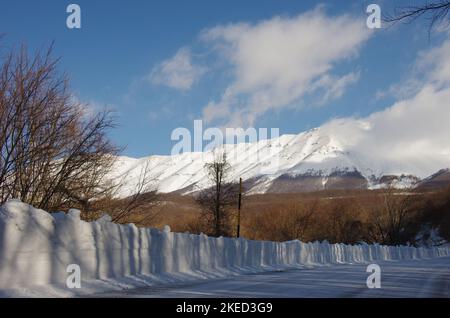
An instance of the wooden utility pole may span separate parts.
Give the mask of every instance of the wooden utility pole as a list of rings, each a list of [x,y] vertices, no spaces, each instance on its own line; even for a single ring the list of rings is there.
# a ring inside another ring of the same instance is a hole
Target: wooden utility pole
[[[239,185],[239,189],[238,206],[238,218],[237,231],[237,238],[241,237],[240,236],[240,223],[241,209],[242,191],[242,178],[240,178]]]

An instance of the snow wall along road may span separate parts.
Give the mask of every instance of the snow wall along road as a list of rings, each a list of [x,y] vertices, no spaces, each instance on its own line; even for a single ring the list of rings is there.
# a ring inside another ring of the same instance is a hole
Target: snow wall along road
[[[299,241],[279,242],[254,241],[242,239],[216,238],[199,235],[173,233],[167,228],[163,231],[155,229],[139,228],[132,224],[122,225],[111,223],[107,216],[93,222],[80,221],[80,211],[72,210],[67,214],[62,213],[52,214],[34,208],[19,201],[11,200],[2,206],[0,212],[0,289],[49,284],[64,284],[67,277],[66,267],[70,264],[78,264],[81,269],[82,280],[99,279],[139,274],[187,273],[197,271],[213,272],[222,269],[245,269],[262,270],[281,265],[285,266],[306,264],[351,263],[369,262],[379,260],[416,259],[450,255],[449,248],[434,248],[394,247],[375,245],[352,245],[321,243],[303,243]]]

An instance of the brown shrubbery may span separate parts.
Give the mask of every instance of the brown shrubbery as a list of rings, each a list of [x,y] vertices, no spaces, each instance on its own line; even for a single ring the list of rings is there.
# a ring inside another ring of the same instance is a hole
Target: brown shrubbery
[[[439,228],[440,235],[447,240],[450,241],[450,187],[448,189],[431,194],[424,198],[424,201],[418,210],[418,214],[413,225],[418,228],[423,224],[429,224],[433,228]]]
[[[249,215],[246,222],[246,234],[249,238],[275,240],[287,240],[298,239],[305,241],[327,240],[332,243],[341,242],[353,244],[362,241],[371,243],[375,242],[392,245],[409,243],[414,244],[415,235],[427,224],[432,228],[437,228],[442,236],[448,240],[450,239],[450,191],[444,191],[438,194],[406,192],[387,190],[385,191],[365,191],[344,197],[324,197],[320,199],[305,199],[286,208],[265,210],[260,213],[254,212]]]
[[[352,244],[363,241],[368,243],[399,244],[414,243],[415,236],[426,225],[439,230],[444,239],[450,240],[450,189],[433,193],[420,193],[388,190],[368,191],[346,191],[303,193],[297,194],[267,194],[246,196],[242,213],[241,235],[249,239],[262,240],[284,241],[298,239],[305,242],[326,240],[332,243],[342,242]],[[194,199],[188,196],[166,195],[165,200],[169,202],[161,212],[156,222],[150,225],[161,227],[165,224],[169,224],[174,231],[197,233],[206,231],[197,220],[201,213]],[[234,221],[234,227],[238,224]]]
[[[308,240],[311,234],[312,219],[316,213],[317,215],[318,201],[314,200],[303,204],[298,202],[289,204],[285,207],[274,210],[266,210],[259,213],[246,214],[246,218],[243,227],[244,236],[254,239],[265,240],[286,241],[295,238],[303,240]]]

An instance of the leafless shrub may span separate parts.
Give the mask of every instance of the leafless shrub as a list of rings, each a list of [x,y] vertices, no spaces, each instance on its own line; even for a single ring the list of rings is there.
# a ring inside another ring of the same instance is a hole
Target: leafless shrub
[[[156,191],[150,188],[150,168],[149,161],[146,161],[145,165],[143,165],[139,174],[135,189],[133,191],[133,195],[121,200],[118,200],[117,206],[111,210],[112,218],[112,222],[123,222],[126,218],[140,210],[145,209],[146,213],[140,221],[147,224],[157,217],[158,213],[157,212],[156,206],[158,202]],[[119,182],[119,187],[120,187],[123,182]]]
[[[145,187],[148,182],[148,166],[143,170],[134,195],[126,199],[118,200],[114,198],[114,193],[121,184],[108,178],[120,149],[112,144],[107,137],[108,130],[114,127],[112,113],[106,110],[93,114],[86,114],[87,105],[76,100],[70,92],[67,76],[57,72],[57,59],[52,58],[52,46],[43,54],[38,53],[33,57],[28,56],[25,47],[17,51],[13,50],[1,60],[0,69],[0,204],[11,198],[17,198],[34,206],[48,211],[63,210],[74,207],[80,208],[87,219],[92,219],[99,214],[101,210],[113,212],[114,221],[120,222],[130,213],[154,200],[154,194],[145,193]]]
[[[371,211],[371,215],[369,231],[373,241],[392,245],[404,243],[405,240],[403,234],[408,223],[412,215],[412,205],[414,197],[410,192],[399,193],[394,188],[389,189],[381,196],[380,201]]]
[[[18,53],[12,52],[2,60],[0,71],[0,147],[1,151],[0,162],[0,203],[10,198],[18,198],[40,208],[51,210],[74,203],[87,207],[88,202],[106,190],[102,181],[112,163],[113,155],[119,150],[106,139],[106,131],[114,126],[109,112],[104,111],[89,118],[85,118],[84,105],[74,100],[68,89],[68,82],[66,76],[58,74],[56,70],[57,60],[51,59],[51,47],[44,55],[38,54],[33,58],[28,57],[26,50],[22,47]]]
[[[251,220],[247,222],[247,234],[251,232],[251,238],[255,239],[266,240],[287,241],[297,239],[305,241],[308,240],[311,233],[311,227],[315,217],[318,212],[318,200],[314,200],[307,203],[297,202],[290,203],[288,207],[277,210],[269,210],[261,211],[250,216],[246,216],[247,218],[251,218]]]

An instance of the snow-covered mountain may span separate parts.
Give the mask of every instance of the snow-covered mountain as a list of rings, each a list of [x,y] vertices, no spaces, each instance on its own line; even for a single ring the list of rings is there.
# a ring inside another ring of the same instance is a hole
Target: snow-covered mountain
[[[277,138],[250,143],[224,146],[232,170],[228,180],[237,180],[242,177],[249,193],[310,191],[328,189],[352,189],[385,187],[388,183],[401,188],[418,184],[421,180],[446,167],[438,166],[433,161],[427,165],[425,159],[421,165],[415,165],[409,162],[390,159],[390,156],[381,156],[375,148],[369,151],[370,147],[359,147],[352,145],[339,134],[330,133],[328,128],[321,127],[294,135],[283,135]],[[144,170],[148,166],[148,178],[150,189],[165,193],[177,191],[186,194],[209,186],[208,180],[205,174],[204,164],[213,160],[215,152],[211,151],[185,153],[172,156],[152,156],[138,159],[127,157],[119,157],[114,168],[114,177],[122,178],[124,184],[120,190],[119,196],[127,196],[134,192]]]

